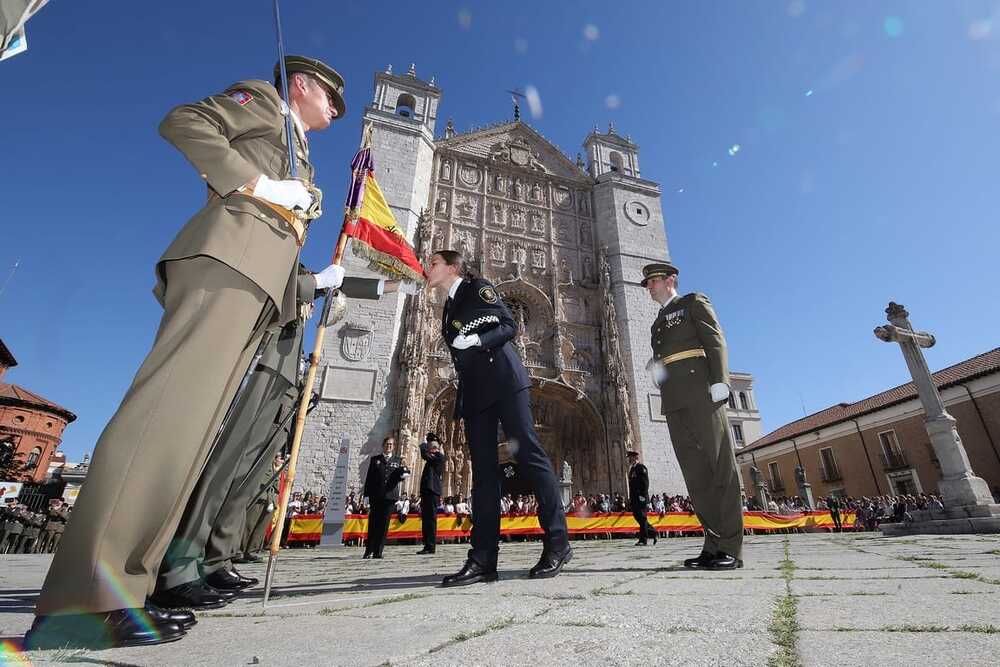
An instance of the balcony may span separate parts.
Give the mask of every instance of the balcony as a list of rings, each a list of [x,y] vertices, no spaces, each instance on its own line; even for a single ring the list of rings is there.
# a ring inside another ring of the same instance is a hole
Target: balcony
[[[823,482],[830,482],[839,481],[843,479],[841,472],[836,464],[824,464],[820,466],[820,477]]]
[[[904,452],[900,450],[881,451],[880,457],[884,469],[889,470],[895,470],[909,468],[910,465]]]

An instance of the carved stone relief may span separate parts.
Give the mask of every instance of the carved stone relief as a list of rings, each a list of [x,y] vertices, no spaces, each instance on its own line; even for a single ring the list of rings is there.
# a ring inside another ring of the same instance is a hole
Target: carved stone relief
[[[478,197],[470,194],[462,193],[458,193],[456,196],[455,209],[458,216],[464,218],[475,218],[477,214],[479,201]]]
[[[509,225],[512,231],[516,231],[523,232],[525,229],[527,213],[525,209],[517,207],[512,207],[510,210],[510,221]]]
[[[542,236],[545,234],[545,228],[544,217],[542,213],[538,211],[532,211],[530,214],[530,233],[535,235]]]
[[[467,260],[473,260],[477,255],[476,250],[477,244],[473,231],[466,229],[456,229],[453,235],[453,244],[457,250],[463,254]]]
[[[504,205],[499,202],[493,201],[489,207],[490,213],[487,221],[490,224],[497,227],[504,227]]]
[[[554,206],[561,209],[570,209],[572,205],[572,195],[569,189],[563,186],[558,186],[554,191]]]
[[[545,258],[545,253],[543,249],[534,245],[531,249],[531,264],[534,269],[544,269],[546,265]]]
[[[593,247],[593,241],[591,225],[588,221],[582,220],[580,222],[580,238],[581,244],[587,247]]]
[[[482,174],[478,166],[472,163],[463,163],[459,170],[459,180],[463,185],[476,188],[480,185],[482,178]]]
[[[452,166],[450,160],[442,160],[440,168],[440,179],[443,181],[451,181]]]
[[[505,240],[501,237],[491,237],[489,241],[490,247],[490,259],[492,264],[498,266],[503,266],[507,264],[506,259]]]
[[[435,209],[437,214],[447,215],[449,202],[447,192],[439,192],[437,200]]]

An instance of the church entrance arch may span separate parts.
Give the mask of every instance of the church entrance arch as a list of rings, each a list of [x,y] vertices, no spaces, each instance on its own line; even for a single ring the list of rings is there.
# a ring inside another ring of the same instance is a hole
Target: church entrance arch
[[[535,379],[531,389],[532,409],[535,427],[544,448],[552,463],[557,479],[562,477],[564,464],[568,464],[572,480],[572,492],[581,491],[587,494],[607,492],[613,485],[609,467],[608,443],[602,418],[593,404],[585,397],[581,399],[576,389],[562,383]],[[426,420],[427,430],[435,432],[442,441],[446,457],[445,468],[442,480],[442,492],[444,496],[466,496],[470,494],[472,481],[471,460],[462,421],[453,419],[456,388],[448,384],[433,400]],[[505,440],[501,431],[500,442]]]

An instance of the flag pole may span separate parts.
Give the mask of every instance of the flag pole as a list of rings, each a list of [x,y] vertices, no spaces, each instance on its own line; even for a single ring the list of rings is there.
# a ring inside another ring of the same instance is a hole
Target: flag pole
[[[335,291],[329,290],[326,295],[320,319],[317,326],[316,336],[303,389],[299,401],[288,464],[285,484],[282,490],[276,513],[277,522],[272,533],[265,579],[263,602],[263,610],[266,610],[276,566],[288,503],[297,468],[297,462],[306,418],[320,360],[331,307],[336,298]],[[349,236],[350,226],[357,218],[357,210],[348,210],[332,260],[333,264],[340,266]],[[370,125],[364,129],[361,145],[362,149],[370,146],[371,142],[372,129]]]

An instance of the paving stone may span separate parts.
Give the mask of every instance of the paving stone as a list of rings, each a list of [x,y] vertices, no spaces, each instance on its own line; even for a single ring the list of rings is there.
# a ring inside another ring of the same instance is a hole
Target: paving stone
[[[969,596],[938,594],[908,594],[889,596],[840,596],[834,601],[827,597],[803,597],[798,599],[797,618],[801,629],[818,630],[844,628],[862,630],[877,630],[885,627],[912,626],[946,626],[955,627],[965,624],[997,624],[997,605],[984,603],[978,598],[979,604],[970,604]]]
[[[1000,635],[958,632],[833,632],[808,631],[800,633],[798,644],[803,666],[826,666],[835,664],[841,667],[878,665],[884,667],[923,665],[961,665],[965,667],[992,666],[997,664],[997,657],[1000,653]]]

